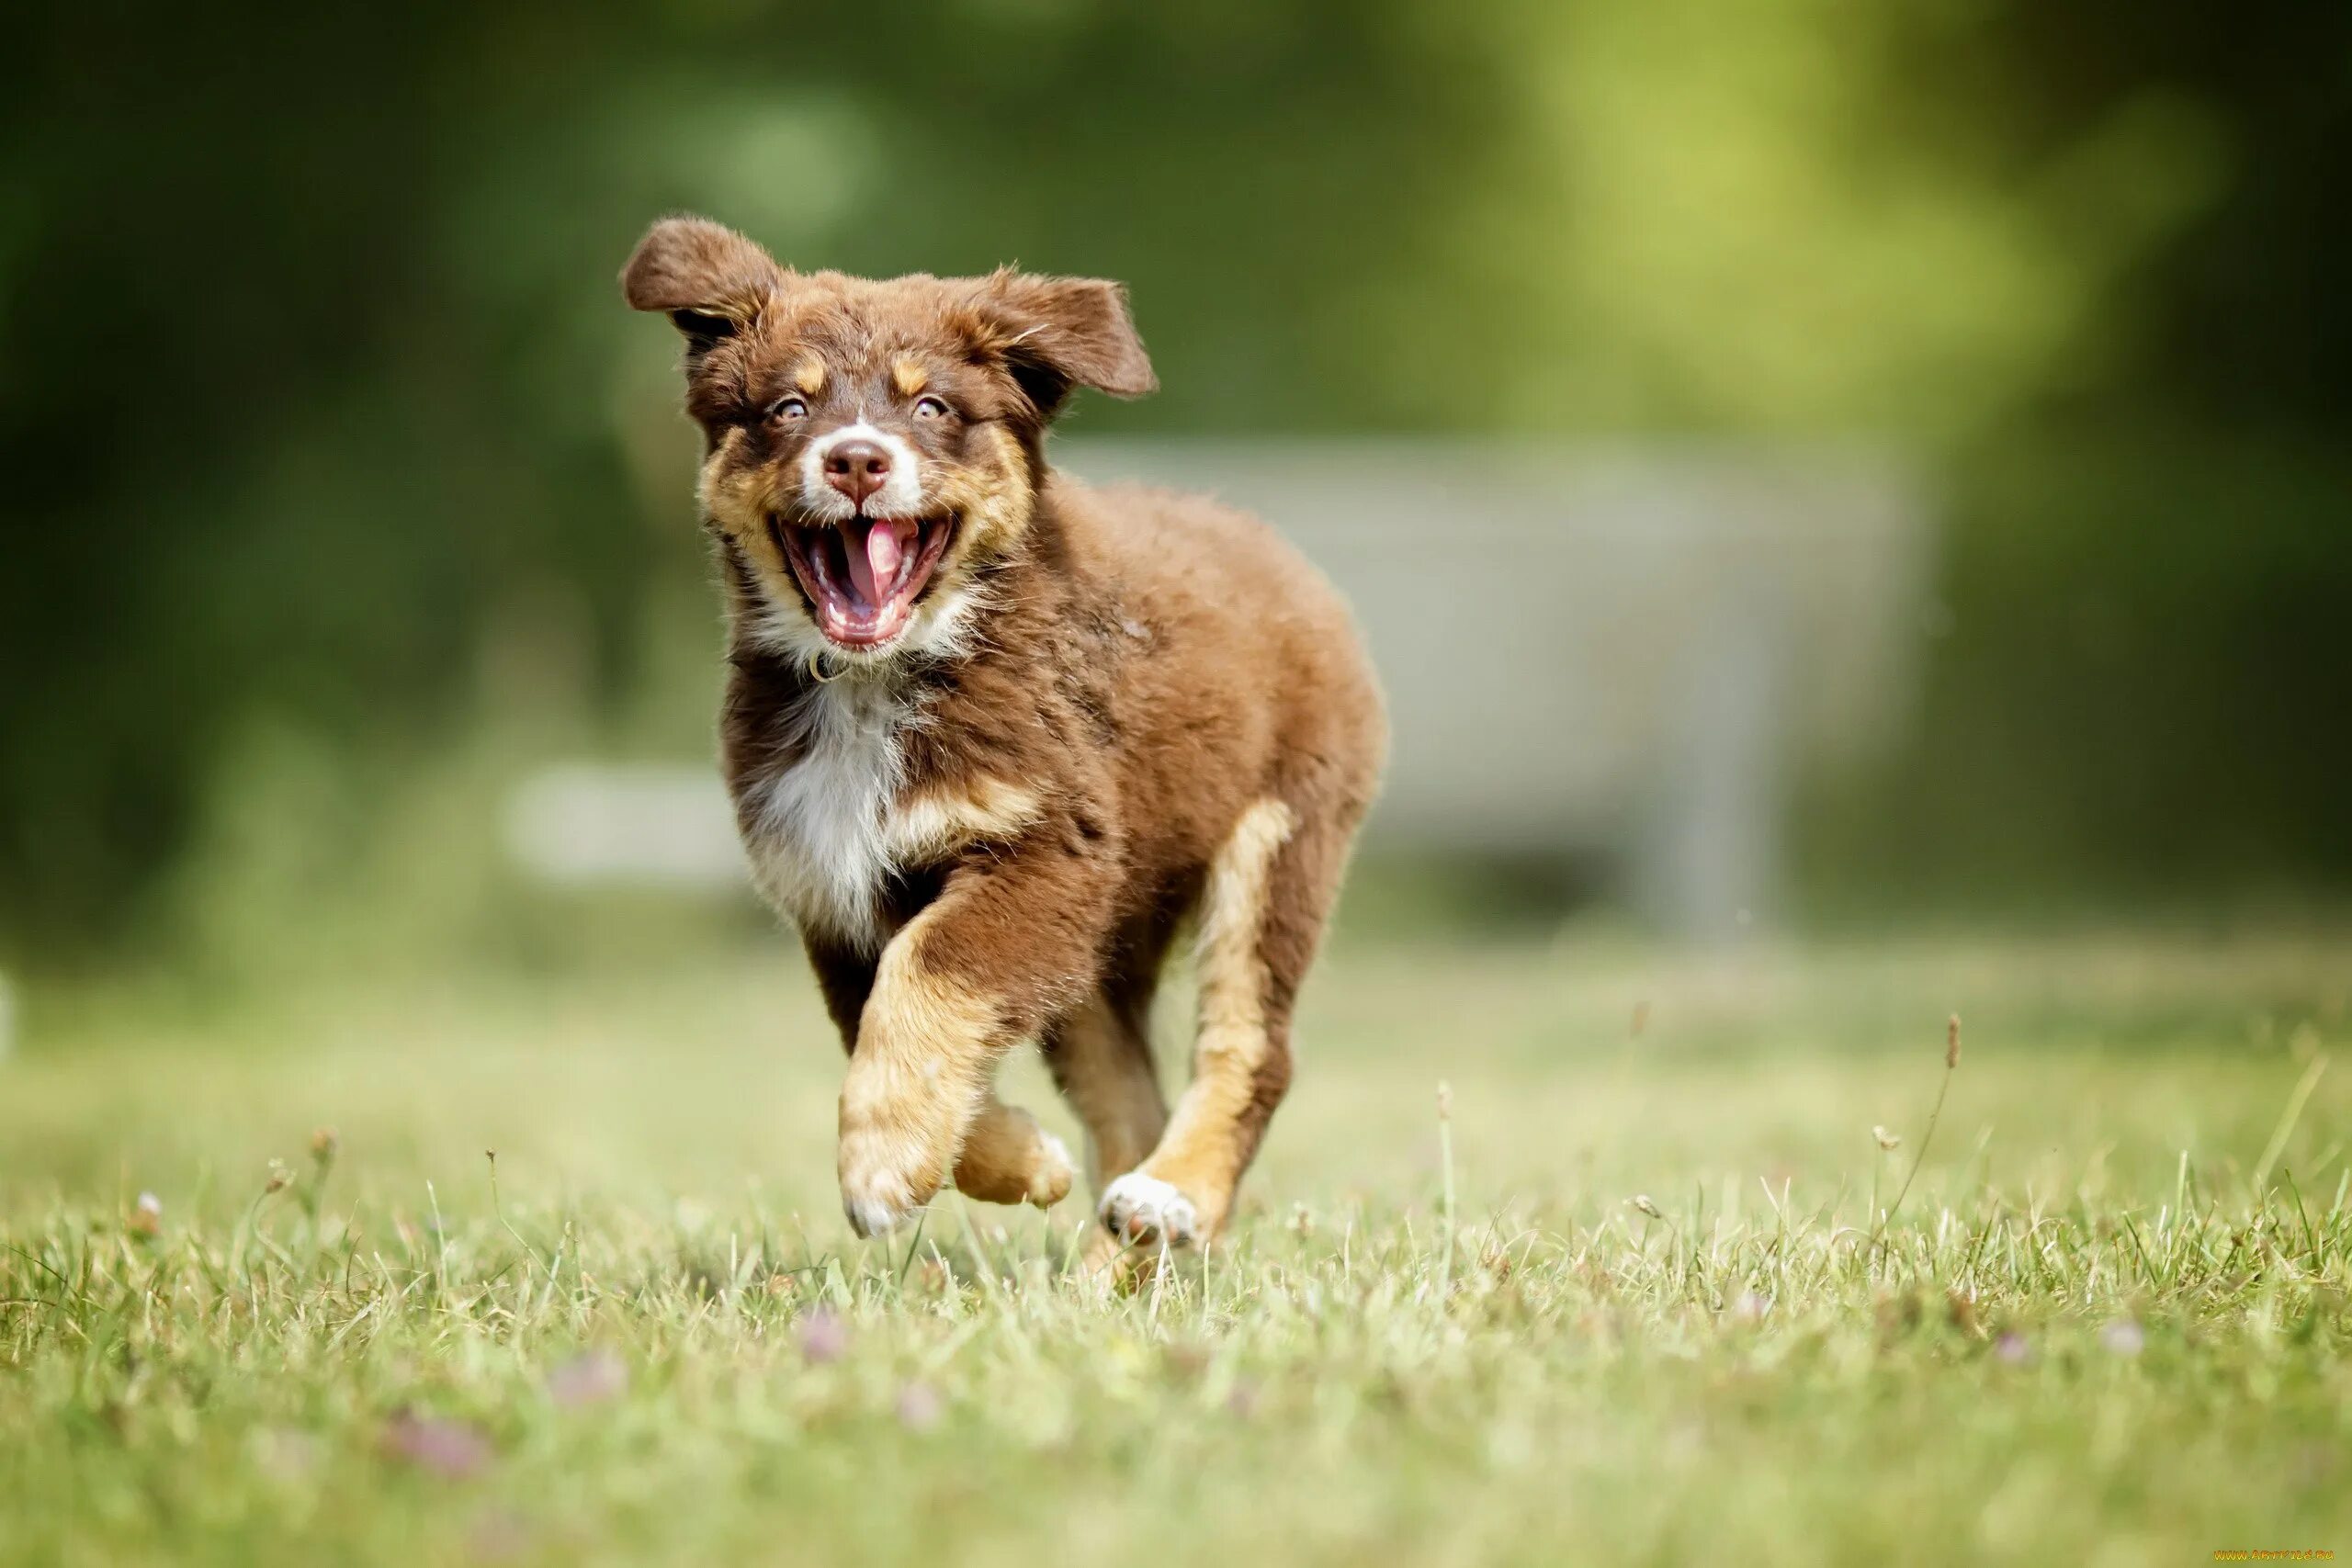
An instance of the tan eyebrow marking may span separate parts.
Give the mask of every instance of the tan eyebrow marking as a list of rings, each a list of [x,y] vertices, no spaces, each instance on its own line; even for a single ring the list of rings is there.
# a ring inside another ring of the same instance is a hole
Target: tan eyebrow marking
[[[826,379],[826,371],[821,362],[812,355],[804,355],[797,364],[794,373],[794,383],[804,395],[813,396],[822,389]]]
[[[928,384],[927,373],[922,366],[910,358],[900,357],[895,361],[892,369],[893,382],[900,395],[910,398],[922,392]]]

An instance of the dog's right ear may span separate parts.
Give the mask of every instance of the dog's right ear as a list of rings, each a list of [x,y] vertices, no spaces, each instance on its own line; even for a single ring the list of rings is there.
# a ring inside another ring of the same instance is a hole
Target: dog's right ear
[[[621,276],[628,304],[639,310],[666,312],[687,339],[690,351],[699,353],[738,331],[757,310],[787,275],[763,247],[731,230],[705,219],[683,216],[659,220],[638,245]]]

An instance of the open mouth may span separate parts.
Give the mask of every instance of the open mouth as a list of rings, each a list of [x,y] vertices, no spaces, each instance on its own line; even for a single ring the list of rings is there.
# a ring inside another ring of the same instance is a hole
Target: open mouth
[[[804,525],[777,517],[773,526],[824,636],[842,648],[871,649],[889,642],[903,631],[954,533],[953,514],[924,518],[872,518],[861,515],[841,524]]]

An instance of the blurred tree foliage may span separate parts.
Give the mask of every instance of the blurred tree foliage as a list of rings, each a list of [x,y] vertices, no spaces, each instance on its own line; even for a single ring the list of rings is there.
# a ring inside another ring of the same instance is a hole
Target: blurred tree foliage
[[[728,0],[594,8],[424,3],[401,8],[48,6],[13,18],[0,87],[0,430],[11,476],[0,590],[0,952],[64,953],[139,934],[247,755],[291,737],[342,780],[321,820],[356,844],[384,792],[466,728],[516,641],[577,646],[591,708],[633,689],[650,586],[699,573],[666,458],[640,458],[669,348],[619,308],[612,276],[642,224],[680,207],[720,214],[797,262],[879,272],[1024,265],[1128,277],[1168,390],[1146,405],[1081,411],[1097,428],[1873,435],[1923,455],[1954,499],[1947,620],[1918,749],[1838,798],[1826,862],[1980,879],[2004,866],[2111,887],[2352,878],[2342,608],[2352,601],[2346,451],[2352,211],[2343,199],[2352,10],[2149,0],[2126,15],[2075,0],[1777,0],[1739,7],[1692,0],[1200,0],[1182,7],[1058,0],[828,8]]]

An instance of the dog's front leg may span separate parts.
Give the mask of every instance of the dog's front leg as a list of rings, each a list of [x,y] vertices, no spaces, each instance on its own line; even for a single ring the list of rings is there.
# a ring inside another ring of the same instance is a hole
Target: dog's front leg
[[[845,1213],[860,1235],[874,1235],[910,1218],[954,1176],[969,1190],[985,1184],[959,1170],[959,1155],[977,1179],[984,1167],[1059,1155],[1025,1156],[1013,1145],[1049,1145],[1026,1116],[998,1105],[991,1093],[994,1072],[1006,1051],[1091,985],[1100,946],[1105,884],[1084,852],[1072,852],[1057,833],[954,872],[939,896],[888,942],[863,1009],[840,1107],[839,1175]],[[1027,1181],[1006,1179],[1009,1200],[1037,1199]]]

